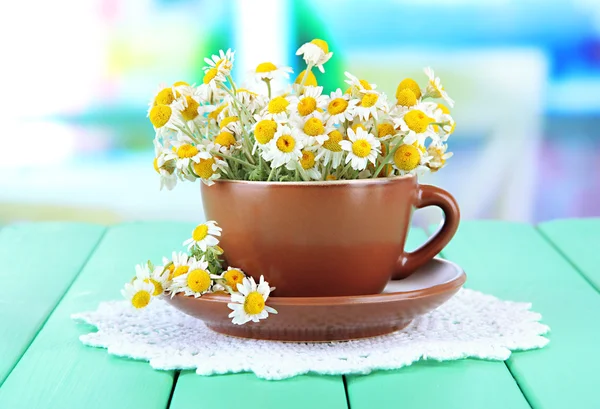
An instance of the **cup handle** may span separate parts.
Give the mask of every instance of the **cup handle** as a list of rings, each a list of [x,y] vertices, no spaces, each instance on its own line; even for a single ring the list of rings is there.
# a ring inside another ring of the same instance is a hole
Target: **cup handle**
[[[444,221],[440,229],[421,246],[413,252],[405,252],[399,259],[397,263],[396,270],[392,278],[397,279],[405,278],[438,254],[449,242],[457,231],[460,218],[460,211],[457,202],[451,194],[440,188],[429,185],[419,185],[417,195],[417,201],[415,207],[418,209],[430,206],[437,206],[441,208],[444,214]]]

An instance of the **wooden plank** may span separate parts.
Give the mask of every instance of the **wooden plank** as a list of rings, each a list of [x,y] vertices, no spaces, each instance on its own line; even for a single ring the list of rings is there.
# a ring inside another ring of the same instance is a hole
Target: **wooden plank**
[[[75,324],[70,318],[71,313],[94,309],[100,301],[120,299],[119,289],[133,274],[133,265],[149,258],[158,261],[175,249],[182,249],[181,243],[190,233],[193,225],[185,223],[132,223],[109,228],[93,255],[8,378],[0,390],[0,408],[20,409],[69,408],[93,407],[110,409],[129,408],[165,409],[167,405],[172,387],[174,373],[152,370],[148,363],[110,356],[105,350],[83,346],[78,339],[79,335],[90,331],[90,327]],[[49,241],[48,246],[57,245]]]
[[[600,298],[594,289],[553,247],[533,226],[521,224],[489,221],[485,222],[463,222],[456,237],[444,251],[444,255],[461,265],[469,276],[468,281],[471,287],[509,300],[532,302],[534,310],[543,314],[543,322],[551,326],[550,343],[545,349],[514,353],[507,362],[510,369],[533,408],[556,409],[571,407],[596,409],[600,407],[600,398],[598,394],[600,358],[598,351],[598,340],[600,336],[600,321],[597,316],[600,309]]]
[[[435,361],[420,361],[409,367],[391,371],[381,371],[365,376],[347,376],[348,395],[351,408],[356,409],[414,407],[456,409],[480,408],[495,409],[523,409],[530,408],[504,363],[504,362],[469,360],[453,361],[440,363]],[[412,229],[408,246],[413,248],[425,241],[426,235],[422,230]],[[467,285],[472,280],[468,271]]]
[[[5,226],[0,232],[0,277],[4,290],[0,295],[0,386],[30,344],[49,315],[53,310],[77,275],[90,254],[97,244],[106,228],[90,224],[52,223],[27,223]],[[30,297],[24,296],[26,292],[34,294]]]
[[[214,408],[225,409],[236,409],[240,408],[255,409],[305,409],[309,408],[346,409],[347,406],[342,376],[327,376],[305,375],[279,381],[267,381],[259,379],[253,374],[234,374],[204,377],[196,375],[193,371],[184,371],[180,376],[175,388],[170,409]]]
[[[556,246],[561,254],[569,260],[587,279],[595,288],[600,293],[600,218],[594,219],[571,219],[559,220],[543,223],[538,226],[538,230]]]

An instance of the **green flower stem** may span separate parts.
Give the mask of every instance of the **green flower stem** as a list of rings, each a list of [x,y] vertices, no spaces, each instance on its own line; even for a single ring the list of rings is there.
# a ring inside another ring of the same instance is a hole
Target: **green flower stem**
[[[323,180],[327,180],[326,179],[330,171],[331,167],[332,161],[329,161],[324,170],[323,176]]]
[[[271,181],[275,174],[275,172],[277,168],[272,168],[268,177],[267,182]]]
[[[268,91],[268,96],[269,100],[271,99],[272,91],[270,82],[272,81],[263,79],[264,82],[266,83]]]
[[[306,80],[308,76],[309,72],[311,72],[313,65],[311,64],[309,64],[306,69],[303,77],[300,84],[303,87]]]
[[[347,172],[350,167],[352,162],[350,160],[342,170],[339,177],[341,178],[341,177],[345,176]]]
[[[386,164],[388,164],[390,160],[394,155],[400,144],[393,149],[389,149],[389,152],[378,167],[377,168],[372,177],[372,178],[376,178],[379,174]]]
[[[250,168],[253,170],[257,167],[256,166],[248,162],[238,158],[232,157],[234,156],[229,155],[219,152],[211,151],[211,155],[212,154],[216,156],[220,156],[233,161]]]

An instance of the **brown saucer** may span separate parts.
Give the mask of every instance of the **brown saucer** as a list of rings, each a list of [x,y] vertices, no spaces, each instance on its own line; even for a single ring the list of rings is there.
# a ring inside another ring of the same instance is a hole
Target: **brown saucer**
[[[404,328],[415,318],[436,308],[453,296],[465,282],[466,276],[463,270],[456,264],[442,259],[434,258],[406,279],[389,282],[382,294],[355,296],[313,297],[270,297],[266,303],[278,311],[276,315],[270,314],[268,318],[257,323],[250,322],[240,326],[232,323],[228,315],[232,311],[226,306],[230,299],[228,295],[208,294],[198,298],[190,297],[179,294],[172,298],[168,297],[168,302],[184,313],[203,320],[209,328],[217,332],[232,336],[257,339],[289,341],[326,341],[355,339],[387,334]]]

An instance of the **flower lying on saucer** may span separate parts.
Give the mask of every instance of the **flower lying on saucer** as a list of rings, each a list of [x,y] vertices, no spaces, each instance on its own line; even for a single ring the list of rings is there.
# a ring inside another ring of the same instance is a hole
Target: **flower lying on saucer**
[[[135,279],[133,283],[129,283],[125,284],[125,288],[121,292],[123,296],[131,302],[132,306],[137,309],[144,308],[150,303],[152,299],[152,295],[155,289],[154,285],[152,283],[143,281],[144,280]]]
[[[269,313],[277,314],[276,310],[266,305],[266,302],[270,293],[275,288],[270,288],[268,283],[264,281],[264,277],[261,275],[258,286],[252,277],[243,279],[243,283],[237,285],[238,292],[231,294],[231,303],[228,303],[228,307],[233,310],[229,315],[234,324],[242,325],[250,321],[257,322],[268,317]]]
[[[187,245],[189,250],[190,249],[195,246],[199,247],[202,251],[206,251],[209,246],[217,246],[219,240],[214,236],[220,236],[222,229],[218,227],[215,221],[208,221],[204,223],[199,225],[194,229],[192,233],[192,237],[184,242],[183,245]]]

